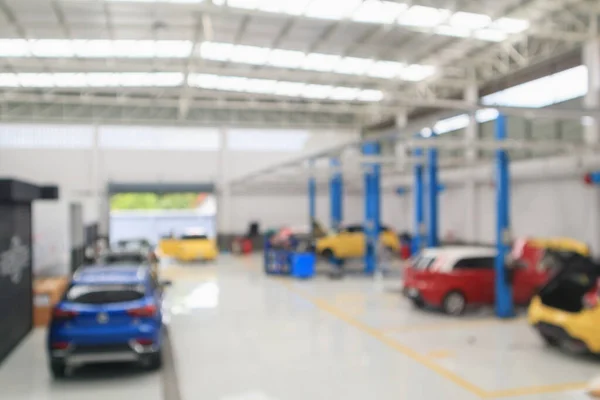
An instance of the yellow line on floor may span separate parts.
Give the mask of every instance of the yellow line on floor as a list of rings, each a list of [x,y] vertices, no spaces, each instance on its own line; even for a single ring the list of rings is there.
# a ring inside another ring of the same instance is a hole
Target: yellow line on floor
[[[496,318],[487,318],[476,320],[465,320],[449,322],[424,324],[418,324],[401,326],[396,328],[383,328],[382,331],[389,333],[404,333],[426,331],[435,331],[447,329],[468,328],[492,325],[505,325],[527,321],[525,316],[507,320],[500,320]]]
[[[385,333],[349,316],[332,306],[325,300],[313,298],[296,289],[290,282],[281,281],[285,286],[298,295],[314,304],[319,309],[332,315],[354,327],[400,353],[433,371],[439,375],[451,381],[465,390],[482,398],[486,397],[487,393],[486,391],[448,370],[440,366],[425,356],[407,346],[401,344],[385,334]]]
[[[485,397],[489,399],[506,398],[521,396],[525,396],[546,394],[576,390],[581,390],[586,388],[588,384],[584,382],[570,382],[572,383],[567,383],[548,385],[535,386],[502,390],[488,392]]]

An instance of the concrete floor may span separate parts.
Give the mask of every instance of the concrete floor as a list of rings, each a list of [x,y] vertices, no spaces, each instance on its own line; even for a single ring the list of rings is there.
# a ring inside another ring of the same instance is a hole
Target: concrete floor
[[[146,400],[225,400],[392,399],[462,400],[504,398],[524,400],[586,399],[585,388],[588,381],[600,374],[600,361],[568,355],[545,347],[523,318],[505,322],[494,319],[488,310],[476,310],[461,318],[451,318],[432,311],[416,310],[400,296],[398,278],[377,279],[354,276],[336,282],[323,277],[303,282],[263,276],[259,257],[239,259],[223,256],[217,265],[192,265],[167,267],[162,273],[174,282],[168,293],[166,306],[171,311],[168,320],[174,355],[174,371],[149,374],[130,367],[90,368],[79,371],[68,381],[56,383],[49,378],[43,347],[44,331],[36,331],[13,353],[0,369],[0,398],[14,400],[57,400],[137,397]],[[173,382],[174,376],[168,372],[175,372],[180,391],[165,391],[164,386]]]

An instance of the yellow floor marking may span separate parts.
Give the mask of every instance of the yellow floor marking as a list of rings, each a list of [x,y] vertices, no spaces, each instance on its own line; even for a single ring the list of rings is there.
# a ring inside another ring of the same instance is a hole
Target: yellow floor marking
[[[449,350],[435,350],[437,351],[432,351],[426,354],[427,357],[440,359],[441,358],[449,358],[454,356],[456,352]]]
[[[570,383],[536,386],[512,389],[493,391],[487,393],[486,398],[494,399],[495,398],[507,398],[521,396],[545,394],[586,389],[589,383],[583,382],[572,382]]]
[[[319,309],[332,315],[374,338],[391,348],[410,358],[433,371],[439,375],[446,378],[465,390],[483,398],[487,394],[484,390],[459,376],[438,365],[430,359],[407,346],[401,344],[381,331],[361,322],[342,312],[325,301],[321,299],[313,299],[295,288],[288,282],[281,282],[293,292],[314,304]]]
[[[558,384],[536,386],[502,390],[490,391],[485,390],[437,364],[434,360],[395,340],[383,331],[370,326],[337,309],[324,299],[314,298],[296,288],[289,281],[281,280],[279,282],[297,295],[314,304],[317,308],[334,316],[409,358],[452,382],[463,389],[483,399],[497,399],[531,395],[555,393],[587,388],[587,382],[574,382]],[[492,319],[484,321],[488,324],[502,324],[515,322],[526,318],[522,317],[511,320],[505,321]],[[464,321],[453,325],[463,325],[467,322],[484,322],[482,321]],[[442,324],[447,326],[450,324]]]
[[[495,318],[487,318],[475,320],[465,320],[448,322],[423,324],[415,324],[402,326],[393,328],[384,328],[382,330],[388,333],[402,333],[426,331],[434,331],[448,329],[457,329],[464,328],[466,329],[480,326],[497,325],[507,325],[526,321],[526,317],[519,317],[509,320],[499,320]]]

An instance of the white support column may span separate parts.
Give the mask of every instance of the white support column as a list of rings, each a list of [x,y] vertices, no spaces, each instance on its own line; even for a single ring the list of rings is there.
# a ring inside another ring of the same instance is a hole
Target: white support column
[[[477,227],[477,191],[476,180],[472,177],[468,177],[465,181],[465,235],[464,239],[468,242],[478,242],[477,236],[478,232]],[[478,139],[479,133],[479,128],[476,119],[475,111],[469,114],[469,123],[465,130],[465,142],[472,143]],[[465,101],[471,104],[477,104],[479,101],[479,91],[476,83],[472,83],[466,87],[464,93]],[[477,149],[473,148],[467,148],[465,152],[466,159],[469,164],[473,164],[477,161],[478,155]]]
[[[592,39],[583,46],[583,61],[588,70],[588,92],[584,99],[584,106],[591,108],[598,108],[600,105],[600,39]],[[584,122],[584,139],[586,143],[597,144],[600,140],[600,121],[589,119]]]
[[[600,39],[595,38],[584,44],[582,57],[584,65],[586,65],[588,70],[588,92],[584,99],[584,106],[591,108],[596,108],[600,107]],[[590,210],[590,225],[591,231],[589,240],[591,244],[593,253],[597,254],[600,249],[600,189],[593,186],[592,191],[593,205]],[[583,122],[584,141],[589,144],[598,144],[600,141],[600,121],[590,118],[586,118]],[[590,32],[596,38],[598,34],[598,29],[597,16],[593,15]]]
[[[227,140],[228,132],[226,128],[220,128],[220,137],[221,141],[219,153],[219,163],[216,186],[217,194],[217,202],[218,206],[217,211],[217,233],[222,234],[232,234],[234,233],[230,223],[231,206],[230,208],[231,190],[229,180],[227,145]]]

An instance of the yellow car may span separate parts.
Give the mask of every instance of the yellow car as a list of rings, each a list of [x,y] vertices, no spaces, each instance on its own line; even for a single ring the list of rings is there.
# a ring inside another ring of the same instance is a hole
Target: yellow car
[[[174,258],[180,261],[185,262],[197,260],[215,260],[217,257],[219,252],[217,244],[215,239],[211,239],[204,235],[184,235],[180,238],[166,238],[161,240],[159,244],[161,255]]]
[[[528,310],[528,319],[530,324],[536,328],[546,343],[553,346],[560,346],[577,353],[593,353],[600,354],[600,307],[598,303],[598,287],[597,283],[600,276],[600,266],[593,262],[590,258],[574,252],[570,253],[550,252],[545,262],[557,264],[556,273],[532,300]]]
[[[316,240],[316,253],[327,258],[334,257],[340,259],[356,258],[364,256],[366,245],[366,238],[362,225],[352,225],[344,228],[339,231]],[[395,254],[399,251],[400,245],[398,237],[393,231],[386,227],[382,227],[379,239],[381,244],[387,249]]]

